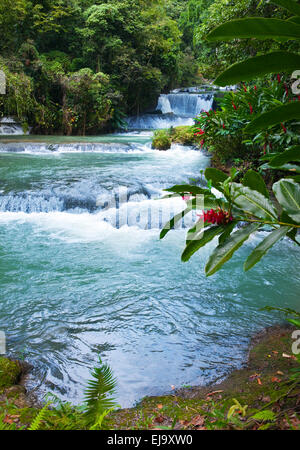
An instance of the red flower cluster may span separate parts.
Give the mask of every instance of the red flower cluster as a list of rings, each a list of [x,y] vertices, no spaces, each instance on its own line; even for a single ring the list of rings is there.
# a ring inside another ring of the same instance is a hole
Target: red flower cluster
[[[201,135],[205,134],[204,130],[203,130],[199,128],[196,130],[198,130],[195,134],[194,132],[195,137],[197,135]]]
[[[212,209],[206,212],[204,211],[200,216],[205,221],[203,222],[208,223],[220,225],[224,225],[229,223],[232,222],[233,218],[228,212],[223,210],[220,207],[216,210]]]

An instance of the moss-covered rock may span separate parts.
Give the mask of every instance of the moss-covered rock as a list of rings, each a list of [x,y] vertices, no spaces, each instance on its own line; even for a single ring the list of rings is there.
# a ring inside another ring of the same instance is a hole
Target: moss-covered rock
[[[0,357],[0,388],[4,388],[9,387],[17,383],[18,380],[21,374],[22,370],[20,363],[17,361],[13,361],[9,359],[4,357]]]
[[[194,134],[194,131],[192,126],[177,126],[179,127],[172,128],[170,129],[170,133],[172,141],[172,142],[177,143],[184,145],[193,145],[197,143],[197,140]]]
[[[158,130],[154,132],[154,134],[152,142],[152,147],[153,149],[162,150],[166,150],[170,149],[172,141],[169,132],[166,130]]]

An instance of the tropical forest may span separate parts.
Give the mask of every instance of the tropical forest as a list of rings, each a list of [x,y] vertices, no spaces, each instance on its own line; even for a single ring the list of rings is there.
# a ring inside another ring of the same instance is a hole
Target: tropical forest
[[[101,445],[130,448],[163,446],[200,448],[201,431],[257,431],[300,430],[300,1],[291,0],[0,0],[0,431],[97,431]]]

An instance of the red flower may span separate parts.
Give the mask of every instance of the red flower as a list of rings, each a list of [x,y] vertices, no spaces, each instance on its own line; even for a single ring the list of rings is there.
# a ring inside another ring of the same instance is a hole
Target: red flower
[[[202,213],[204,214],[199,215],[202,220],[203,218],[204,222],[204,223],[208,223],[220,225],[224,225],[229,223],[233,221],[233,217],[226,211],[225,211],[220,208],[216,210],[212,209],[208,211]]]
[[[286,128],[283,124],[282,122],[281,124],[282,128],[285,134],[286,132],[287,134],[287,129]]]
[[[254,89],[256,92],[257,90],[257,86],[255,84]]]
[[[233,101],[232,103],[233,107],[236,111],[237,109],[237,107]]]
[[[287,98],[289,94],[289,93],[287,85],[285,84],[284,86],[286,94]]]
[[[279,74],[277,74],[277,80],[279,84],[281,82],[281,78]]]
[[[249,102],[250,114],[254,113],[253,112],[253,108],[251,104]]]
[[[243,84],[244,92],[247,92],[247,89],[244,82]]]
[[[223,122],[222,126],[224,130],[225,128],[225,124]]]

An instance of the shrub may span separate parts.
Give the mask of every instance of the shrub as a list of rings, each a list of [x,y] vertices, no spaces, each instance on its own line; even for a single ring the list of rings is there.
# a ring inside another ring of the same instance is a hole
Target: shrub
[[[152,148],[155,149],[162,150],[166,150],[170,149],[171,145],[171,139],[170,135],[167,130],[158,130],[154,132],[154,136],[152,142]]]
[[[172,138],[172,142],[178,143],[184,145],[191,145],[195,144],[195,139],[193,127],[189,126],[177,126],[179,127],[172,128],[170,129],[170,133]]]
[[[267,80],[249,84],[244,84],[234,92],[229,92],[225,94],[223,99],[218,100],[221,110],[217,111],[202,112],[195,120],[194,132],[201,144],[216,155],[223,163],[238,157],[255,159],[260,155],[282,151],[285,147],[298,143],[299,127],[296,121],[290,121],[286,124],[277,124],[258,133],[245,132],[245,127],[254,119],[264,112],[277,106],[286,104],[295,99],[287,83],[281,76],[278,75]]]

